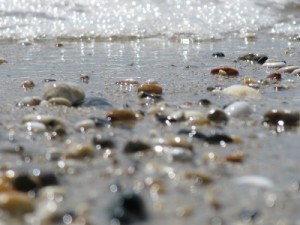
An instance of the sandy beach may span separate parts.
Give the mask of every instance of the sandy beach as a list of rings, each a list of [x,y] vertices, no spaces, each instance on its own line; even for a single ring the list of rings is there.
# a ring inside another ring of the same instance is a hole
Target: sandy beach
[[[43,199],[40,189],[30,194],[34,209],[25,214],[18,212],[16,216],[1,202],[1,224],[127,224],[111,219],[114,199],[126,192],[135,192],[143,199],[148,217],[146,224],[203,224],[212,225],[235,224],[265,224],[292,225],[300,223],[298,213],[300,209],[299,196],[299,134],[298,121],[290,127],[284,127],[278,130],[263,125],[263,115],[271,109],[299,111],[299,77],[283,72],[281,81],[258,86],[259,96],[232,96],[210,90],[216,87],[224,88],[242,83],[246,76],[256,81],[266,79],[267,75],[277,70],[254,63],[238,60],[240,56],[250,53],[256,53],[284,61],[289,65],[300,66],[300,42],[278,37],[273,38],[261,32],[255,39],[227,38],[223,40],[194,42],[167,40],[163,38],[104,42],[92,40],[78,41],[57,40],[30,42],[2,42],[0,56],[8,62],[0,65],[1,77],[1,92],[0,123],[1,137],[0,158],[2,177],[9,169],[30,176],[34,169],[50,171],[56,176],[63,196],[61,200]],[[83,107],[51,106],[44,104],[19,108],[18,104],[25,96],[38,96],[42,98],[45,86],[65,82],[77,83],[84,92],[86,98],[103,98],[112,106],[104,109],[99,106]],[[240,100],[248,102],[253,110],[252,114],[242,119],[229,117],[227,122],[216,123],[212,120],[202,124],[194,124],[187,120],[162,122],[149,111],[163,101],[173,110],[195,110],[207,117],[213,109],[223,110],[227,105]],[[144,116],[130,127],[107,124],[80,131],[75,127],[78,122],[91,118],[105,119],[108,108],[129,109]],[[49,132],[32,132],[21,122],[27,114],[50,115],[62,120],[66,127],[65,134],[50,139]],[[139,99],[136,85],[117,85],[116,82],[122,81],[131,78],[141,84],[150,79],[156,81],[163,89],[162,99]],[[234,143],[216,144],[190,137],[179,131],[193,129],[206,135],[220,133],[237,139]],[[74,144],[86,144],[92,147],[92,152],[82,157],[66,157]],[[127,154],[123,148],[132,140],[140,140],[149,146],[150,150]],[[233,77],[211,75],[211,69],[227,65],[238,70],[240,75]],[[179,137],[187,144],[179,144],[162,151],[156,146],[164,146],[171,139]],[[95,141],[97,134],[114,144],[106,148],[97,148]],[[36,85],[31,89],[24,89],[21,83],[29,79]],[[221,58],[212,57],[213,52],[223,52],[226,56]],[[203,100],[208,100],[212,103],[207,107],[202,104]],[[184,148],[191,148],[191,152],[180,152]],[[69,215],[69,222],[63,220],[63,215]],[[179,154],[172,152],[177,145]],[[54,209],[50,209],[49,202],[54,205]],[[83,80],[82,76],[88,76],[88,80]],[[47,79],[56,80],[50,83]]]

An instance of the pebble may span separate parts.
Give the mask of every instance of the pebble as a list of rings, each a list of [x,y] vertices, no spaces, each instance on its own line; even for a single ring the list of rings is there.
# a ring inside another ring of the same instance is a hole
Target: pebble
[[[235,69],[230,67],[218,67],[220,68],[215,68],[211,70],[211,74],[216,75],[232,76],[237,76],[239,74],[238,70]]]
[[[245,153],[241,151],[237,151],[239,152],[236,152],[226,156],[225,159],[227,162],[236,163],[242,163],[244,161],[245,157]]]
[[[83,102],[80,106],[81,107],[94,107],[98,109],[102,109],[106,110],[107,109],[111,109],[113,107],[106,99],[98,97],[89,97],[85,98]]]
[[[229,95],[235,96],[238,97],[256,97],[260,96],[259,91],[253,88],[243,85],[233,85],[223,89],[221,92],[222,93]]]
[[[286,66],[286,62],[281,60],[275,59],[268,59],[268,61],[267,59],[263,65],[264,66],[265,66],[269,68],[280,68]]]
[[[231,117],[240,118],[245,118],[251,115],[253,111],[252,107],[251,106],[248,102],[242,101],[237,101],[227,106],[224,110],[227,115],[227,116]]]
[[[293,75],[300,76],[300,69],[297,69],[295,70],[291,73]]]
[[[118,224],[122,225],[129,224],[134,224],[132,223],[138,224],[147,220],[148,219],[148,215],[144,201],[141,197],[141,196],[133,192],[127,192],[119,194],[112,204],[110,208],[110,220],[111,218],[110,224]]]
[[[281,68],[276,72],[283,73],[291,73],[295,70],[300,68],[299,66],[286,66]]]
[[[233,179],[234,183],[241,185],[252,185],[257,187],[266,188],[272,188],[274,187],[274,183],[269,179],[263,176],[257,175],[246,175],[239,177]]]
[[[1,58],[0,59],[0,65],[3,64],[9,63],[5,60],[6,59]]]
[[[38,133],[46,132],[47,131],[47,127],[42,123],[36,121],[33,121],[25,123],[25,125],[27,129],[29,132]]]
[[[29,198],[27,194],[20,192],[10,191],[8,192],[0,193],[0,208],[12,214],[22,214],[29,213],[34,211],[34,204],[33,199]]]
[[[282,79],[282,77],[281,73],[277,72],[275,72],[270,74],[266,77],[269,79],[273,80],[277,80],[278,81]]]
[[[226,123],[228,122],[228,118],[226,114],[223,110],[217,109],[214,109],[210,110],[207,116],[208,119],[213,122],[218,123]]]
[[[238,60],[247,61],[254,62],[260,64],[266,63],[264,62],[269,58],[265,55],[257,54],[252,53],[250,53],[239,57]]]
[[[145,84],[141,84],[138,88],[138,96],[142,98],[146,97],[159,98],[162,96],[163,91],[162,87],[158,84],[148,83],[143,83]]]
[[[206,185],[211,183],[213,182],[213,178],[209,175],[208,174],[196,171],[189,171],[185,173],[185,178],[190,179],[196,180],[196,181],[201,183],[202,184]]]
[[[145,141],[137,140],[133,140],[128,142],[127,142],[125,146],[124,147],[123,152],[126,153],[130,154],[133,153],[140,152],[144,152],[150,150],[151,150],[151,146],[147,143],[143,142]]]
[[[70,101],[74,107],[75,106],[81,104],[85,98],[85,94],[83,90],[82,90],[80,86],[74,83],[56,83],[46,87],[44,91],[43,98],[47,100],[58,97],[60,98],[64,98]]]
[[[88,75],[81,75],[80,78],[81,82],[86,83],[88,83],[90,79],[90,76]]]
[[[109,121],[113,122],[118,121],[133,121],[137,120],[137,119],[136,115],[134,111],[129,109],[112,109],[106,113],[106,117],[107,117]]]
[[[17,105],[20,107],[31,106],[36,106],[40,104],[42,100],[40,97],[36,96],[28,96],[24,97]]]
[[[173,138],[167,139],[165,143],[167,145],[165,146],[174,147],[178,147],[187,149],[191,151],[193,150],[193,146],[192,143],[183,138],[179,137],[175,137]]]
[[[200,105],[204,107],[209,107],[211,105],[211,101],[207,99],[200,99],[198,103]]]
[[[299,112],[297,112],[286,110],[280,110],[274,109],[265,113],[263,117],[263,124],[267,126],[297,126],[299,122],[300,118],[300,116]]]
[[[212,57],[220,58],[221,57],[225,57],[225,54],[222,52],[214,52],[212,55]]]
[[[233,138],[225,134],[216,133],[214,134],[209,135],[205,138],[205,142],[209,143],[210,144],[218,144],[222,145],[227,143],[232,143],[234,142]]]
[[[48,100],[48,105],[52,106],[56,106],[61,105],[69,107],[73,105],[72,104],[68,99],[61,97],[54,97]]]
[[[92,157],[96,154],[96,150],[95,147],[89,144],[73,144],[70,149],[65,155],[66,158],[79,159],[83,159]]]
[[[31,80],[26,80],[22,82],[20,86],[26,90],[31,89],[33,89],[35,85],[33,81]]]
[[[84,132],[88,130],[89,129],[95,128],[96,127],[95,122],[91,119],[88,119],[80,121],[75,124],[75,129],[78,131]]]
[[[103,135],[97,134],[99,135],[95,135],[92,139],[92,144],[96,146],[97,149],[110,149],[115,147],[115,141],[112,140],[108,137],[103,137]]]

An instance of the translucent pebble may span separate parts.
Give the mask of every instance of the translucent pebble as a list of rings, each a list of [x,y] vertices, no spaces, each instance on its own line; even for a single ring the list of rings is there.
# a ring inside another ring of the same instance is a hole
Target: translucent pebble
[[[251,106],[248,102],[242,101],[238,101],[236,102],[235,102],[226,107],[225,110],[224,110],[227,115],[231,117],[237,117],[239,118],[244,117],[248,117],[253,111]]]

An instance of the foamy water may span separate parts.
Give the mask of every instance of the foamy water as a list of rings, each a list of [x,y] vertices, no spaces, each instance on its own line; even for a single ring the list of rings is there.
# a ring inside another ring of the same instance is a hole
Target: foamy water
[[[237,35],[249,32],[256,32],[266,28],[270,34],[296,36],[300,34],[300,0],[263,0],[216,0],[212,1],[206,0],[71,0],[0,0],[0,39],[65,38],[78,38],[83,37],[100,38],[159,37],[175,37],[186,36],[199,40],[215,38],[222,38],[226,35]]]

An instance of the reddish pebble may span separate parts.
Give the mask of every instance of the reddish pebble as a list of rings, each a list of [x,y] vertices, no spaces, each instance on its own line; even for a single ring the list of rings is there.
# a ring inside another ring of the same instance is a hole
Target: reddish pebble
[[[220,68],[215,68],[211,70],[211,74],[215,75],[219,75],[218,74],[220,75],[229,76],[237,76],[239,74],[238,70],[234,69],[235,68],[225,67],[218,67]]]

